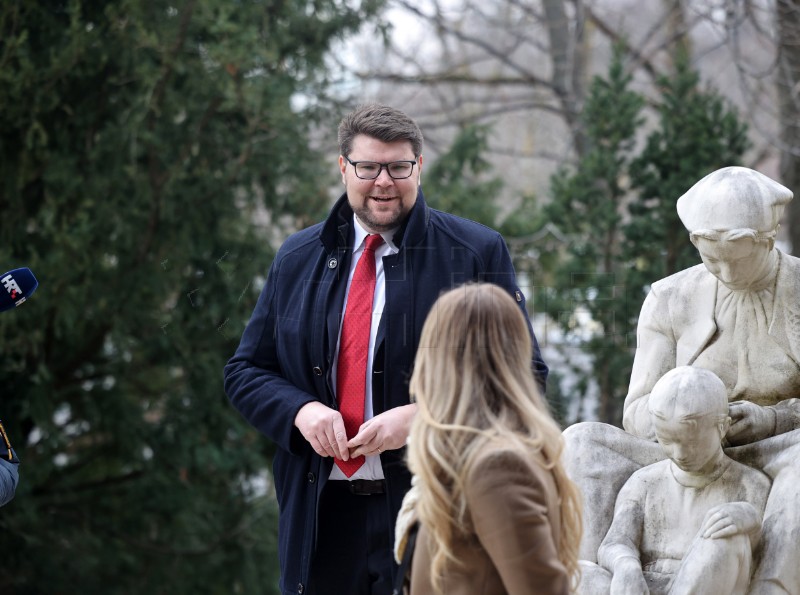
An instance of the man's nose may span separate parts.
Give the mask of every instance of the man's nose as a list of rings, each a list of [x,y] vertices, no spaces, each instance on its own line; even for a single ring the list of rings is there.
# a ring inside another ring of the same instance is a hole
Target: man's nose
[[[380,186],[388,186],[393,185],[394,181],[389,174],[386,167],[382,167],[377,178],[375,178],[374,183]]]

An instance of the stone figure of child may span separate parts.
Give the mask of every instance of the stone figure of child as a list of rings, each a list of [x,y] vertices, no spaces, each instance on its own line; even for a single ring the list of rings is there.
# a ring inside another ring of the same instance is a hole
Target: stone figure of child
[[[617,595],[711,593],[721,595],[746,593],[753,565],[753,552],[760,538],[762,519],[770,487],[770,480],[763,472],[735,461],[725,454],[721,445],[731,423],[726,387],[712,371],[697,367],[681,366],[670,371],[657,382],[650,395],[649,408],[659,445],[667,458],[638,470],[627,481],[617,497],[612,524],[598,551],[598,567],[590,563],[585,564],[581,593],[613,593]]]

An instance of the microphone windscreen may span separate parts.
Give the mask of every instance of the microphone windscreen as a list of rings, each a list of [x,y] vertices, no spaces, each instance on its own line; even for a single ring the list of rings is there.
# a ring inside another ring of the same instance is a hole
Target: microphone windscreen
[[[29,268],[25,267],[9,271],[0,275],[0,312],[12,309],[24,303],[28,297],[33,294],[38,286],[38,282]]]

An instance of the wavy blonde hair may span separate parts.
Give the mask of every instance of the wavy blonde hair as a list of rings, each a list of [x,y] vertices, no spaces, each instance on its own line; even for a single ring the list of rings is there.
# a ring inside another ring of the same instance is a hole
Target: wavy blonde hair
[[[560,457],[563,445],[560,429],[551,416],[538,388],[531,367],[532,341],[521,310],[508,293],[498,286],[483,283],[466,285],[443,294],[434,305],[424,324],[409,389],[418,404],[418,411],[411,429],[408,452],[409,467],[416,474],[420,490],[417,514],[431,536],[431,576],[437,593],[443,593],[442,580],[447,566],[460,564],[452,551],[455,540],[466,536],[467,518],[464,484],[477,455],[500,444],[519,447],[530,453],[538,452],[553,476],[560,498],[561,532],[557,555],[566,568],[573,588],[579,579],[578,550],[581,534],[580,493],[566,475]]]

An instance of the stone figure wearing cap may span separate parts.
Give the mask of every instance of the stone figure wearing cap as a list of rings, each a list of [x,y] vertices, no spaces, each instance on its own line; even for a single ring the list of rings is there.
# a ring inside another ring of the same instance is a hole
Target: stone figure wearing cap
[[[600,423],[580,423],[565,430],[567,468],[584,493],[585,534],[580,557],[596,562],[597,549],[610,524],[614,498],[627,478],[639,468],[663,459],[648,410],[649,395],[656,382],[669,370],[687,364],[713,371],[726,386],[732,423],[725,438],[728,456],[766,472],[774,480],[764,518],[764,549],[753,576],[752,593],[800,593],[800,557],[792,534],[800,531],[800,357],[800,260],[776,249],[775,236],[784,206],[793,198],[790,190],[756,171],[740,167],[727,167],[707,175],[678,200],[678,213],[702,259],[702,263],[654,283],[639,316],[636,352],[623,414],[623,430]]]

